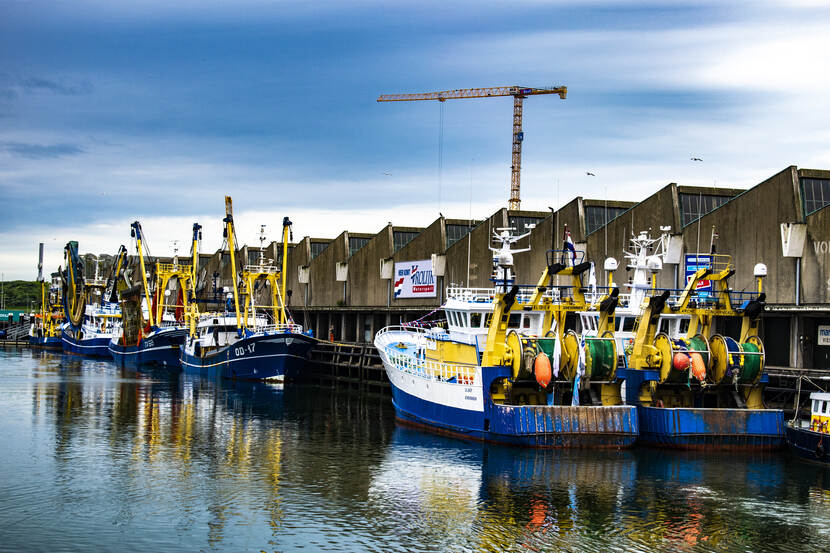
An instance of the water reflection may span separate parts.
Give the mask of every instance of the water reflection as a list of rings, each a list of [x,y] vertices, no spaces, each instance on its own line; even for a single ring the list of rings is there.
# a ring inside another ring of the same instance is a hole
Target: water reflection
[[[0,482],[0,527],[8,549],[160,549],[418,551],[496,551],[555,550],[598,551],[824,549],[830,524],[829,472],[782,454],[746,456],[695,454],[642,449],[619,452],[578,452],[520,449],[460,441],[396,425],[389,398],[338,392],[325,388],[218,382],[159,371],[119,369],[107,362],[36,352],[0,353],[3,378],[0,393],[0,460],[6,471]]]

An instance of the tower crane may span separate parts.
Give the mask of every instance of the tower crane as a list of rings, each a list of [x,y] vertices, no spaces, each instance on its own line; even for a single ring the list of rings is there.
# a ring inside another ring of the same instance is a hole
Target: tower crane
[[[563,86],[544,88],[537,88],[513,86],[500,87],[460,89],[435,92],[407,94],[386,94],[378,97],[377,102],[435,100],[442,102],[448,99],[477,98],[482,98],[504,96],[514,96],[513,121],[512,163],[511,168],[511,185],[508,206],[510,210],[520,210],[520,202],[521,145],[523,140],[522,123],[522,115],[523,99],[530,95],[558,94],[560,98],[564,100],[567,94],[567,87]]]

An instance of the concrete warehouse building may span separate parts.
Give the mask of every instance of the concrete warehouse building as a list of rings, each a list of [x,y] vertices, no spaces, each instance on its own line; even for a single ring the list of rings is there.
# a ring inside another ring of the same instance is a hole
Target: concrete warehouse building
[[[493,265],[490,247],[493,229],[507,227],[531,232],[516,247],[532,247],[530,252],[514,256],[517,282],[535,284],[546,265],[546,253],[552,246],[560,250],[566,224],[577,247],[596,263],[599,280],[604,258],[615,257],[620,264],[612,279],[624,291],[629,278],[622,253],[633,232],[648,230],[656,237],[664,227],[671,227],[672,257],[658,276],[658,288],[673,288],[685,285],[684,255],[709,251],[713,228],[717,231],[716,252],[731,255],[737,270],[730,282],[734,290],[755,290],[754,264],[765,263],[769,273],[764,282],[768,305],[763,326],[769,366],[830,368],[830,248],[830,171],[789,167],[747,190],[678,186],[672,182],[639,203],[596,200],[577,197],[555,212],[498,210],[485,219],[474,221],[439,218],[426,228],[400,227],[390,223],[374,235],[344,233],[330,241],[305,237],[291,247],[287,287],[293,291],[289,304],[296,319],[325,339],[331,328],[337,341],[370,341],[377,330],[385,325],[418,319],[441,305],[446,286],[490,287]],[[393,275],[395,264],[431,261],[435,278],[434,296],[422,298],[396,298]]]
[[[323,339],[332,335],[338,341],[371,342],[375,332],[385,325],[440,316],[430,313],[442,304],[447,286],[489,288],[493,268],[491,242],[494,230],[505,226],[530,233],[516,247],[531,247],[531,252],[515,254],[515,272],[519,283],[536,284],[546,264],[546,252],[553,247],[560,250],[566,225],[577,248],[596,264],[598,282],[604,282],[603,260],[612,256],[620,263],[612,278],[624,294],[629,277],[622,254],[634,232],[649,231],[656,238],[665,227],[670,227],[670,252],[656,282],[659,288],[680,288],[686,283],[686,255],[709,251],[714,229],[717,233],[716,253],[731,255],[737,271],[729,281],[734,291],[755,290],[754,266],[760,262],[769,268],[764,284],[768,306],[761,325],[769,367],[830,368],[830,171],[805,169],[790,166],[747,190],[680,186],[672,182],[638,203],[575,198],[556,211],[510,211],[502,208],[481,221],[439,218],[425,228],[398,226],[390,222],[375,234],[343,232],[335,238],[305,238],[290,244],[287,275],[288,303],[294,319]],[[199,297],[215,308],[224,304],[222,288],[231,285],[228,251],[200,256]],[[396,263],[398,271],[431,263],[433,281],[422,285],[417,297],[404,297],[395,277]],[[258,247],[243,246],[238,253],[238,265],[256,263],[261,253]],[[273,242],[264,251],[265,258],[281,263],[282,244]]]

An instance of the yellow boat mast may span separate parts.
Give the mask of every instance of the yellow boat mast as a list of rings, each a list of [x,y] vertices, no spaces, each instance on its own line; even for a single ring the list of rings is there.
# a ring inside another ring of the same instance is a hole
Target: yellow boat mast
[[[232,209],[232,200],[230,196],[225,196],[226,217],[223,221],[225,225],[224,233],[227,240],[230,253],[231,267],[231,277],[237,326],[240,331],[243,327],[243,322],[241,316],[239,305],[239,300],[237,284],[237,274],[235,262],[235,252],[234,229]]]
[[[136,239],[136,246],[139,259],[142,280],[148,307],[148,312],[150,327],[154,326],[153,306],[148,285],[142,245],[142,231],[140,223],[136,221],[131,225],[132,229],[131,235]]]

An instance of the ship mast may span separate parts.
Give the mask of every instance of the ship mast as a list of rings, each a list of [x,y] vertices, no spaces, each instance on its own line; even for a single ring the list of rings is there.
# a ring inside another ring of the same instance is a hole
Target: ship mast
[[[226,216],[223,221],[225,225],[224,233],[227,240],[230,253],[231,267],[231,278],[233,290],[234,304],[238,330],[243,329],[243,323],[240,312],[237,283],[237,274],[235,262],[235,252],[234,229],[232,209],[232,200],[230,196],[225,197]]]

